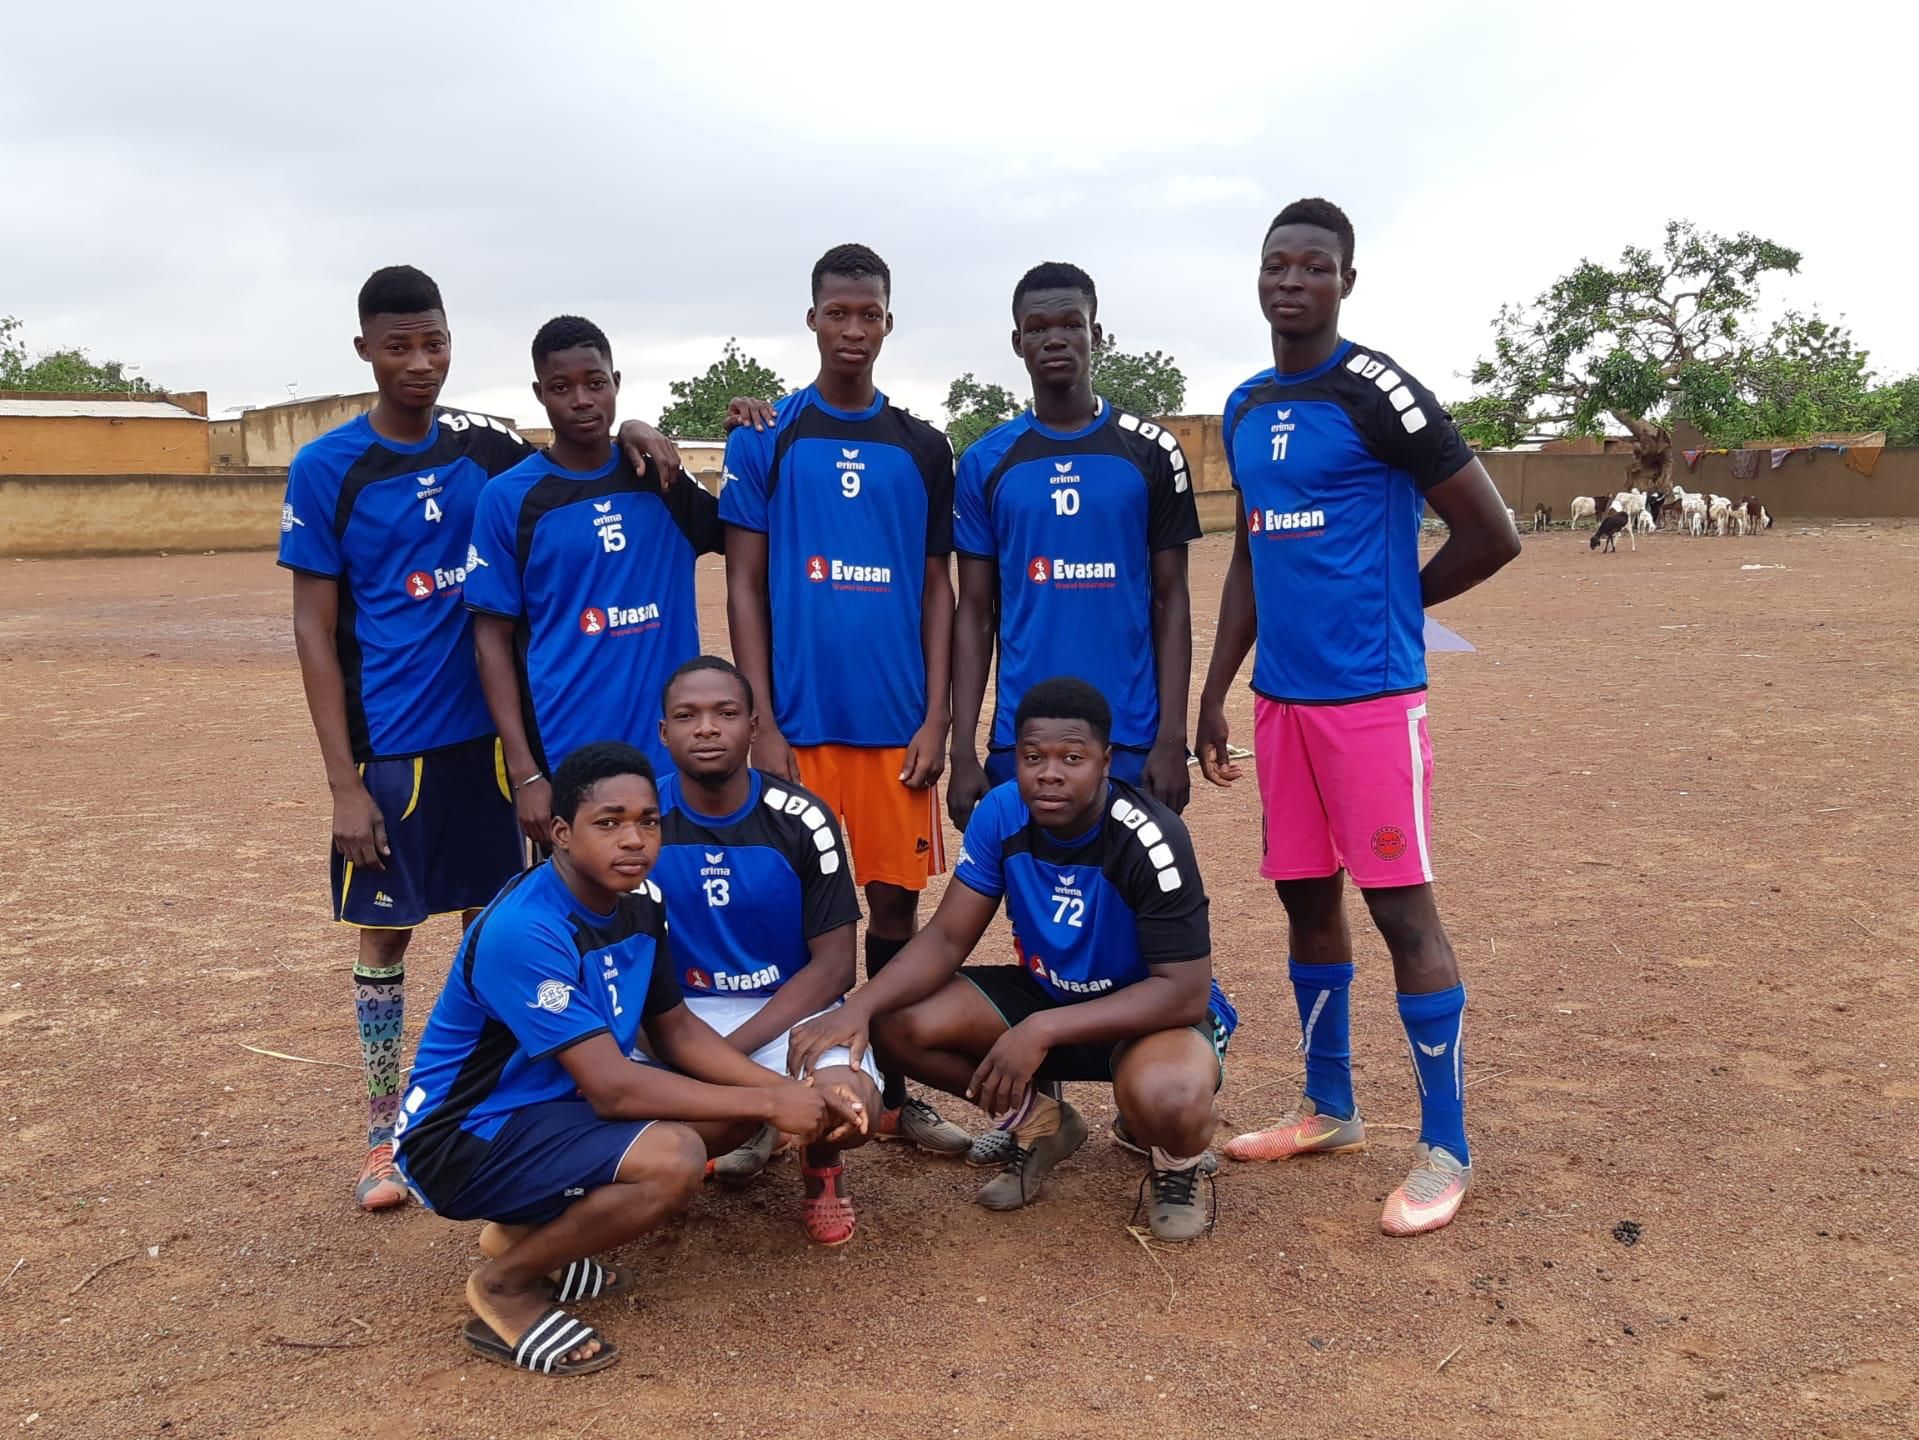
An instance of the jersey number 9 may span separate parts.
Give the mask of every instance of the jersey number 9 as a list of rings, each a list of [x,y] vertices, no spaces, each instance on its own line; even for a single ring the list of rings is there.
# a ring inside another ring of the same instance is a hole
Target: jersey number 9
[[[861,477],[858,473],[850,472],[843,472],[840,477],[843,498],[852,499],[859,495],[861,488]]]

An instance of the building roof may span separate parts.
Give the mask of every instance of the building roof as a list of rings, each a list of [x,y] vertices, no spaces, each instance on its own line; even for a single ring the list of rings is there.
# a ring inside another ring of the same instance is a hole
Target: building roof
[[[8,399],[0,398],[0,417],[147,419],[203,420],[201,416],[177,405],[161,400]]]

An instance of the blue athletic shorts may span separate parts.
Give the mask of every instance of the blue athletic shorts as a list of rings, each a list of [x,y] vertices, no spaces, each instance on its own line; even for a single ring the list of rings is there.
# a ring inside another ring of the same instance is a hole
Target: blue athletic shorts
[[[364,783],[383,815],[390,852],[380,870],[357,868],[335,851],[330,855],[335,920],[366,928],[411,929],[432,916],[482,907],[525,865],[525,848],[495,737],[489,736],[411,757],[370,761],[360,767]]]
[[[1112,748],[1109,766],[1109,777],[1138,787],[1143,783],[1143,775],[1147,752],[1139,750],[1117,747]],[[984,767],[990,783],[995,787],[1015,779],[1017,766],[1016,755],[1012,750],[989,750]]]
[[[515,1112],[495,1135],[486,1152],[457,1193],[445,1202],[427,1193],[411,1174],[407,1181],[435,1212],[448,1220],[490,1220],[513,1225],[539,1225],[555,1218],[589,1190],[613,1182],[625,1153],[653,1121],[608,1121],[598,1116],[584,1099],[570,1099],[533,1104]],[[403,1141],[400,1148],[400,1168],[406,1173]]]

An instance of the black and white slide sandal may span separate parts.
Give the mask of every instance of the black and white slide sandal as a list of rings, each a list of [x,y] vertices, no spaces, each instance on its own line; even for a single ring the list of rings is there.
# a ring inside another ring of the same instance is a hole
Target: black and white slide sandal
[[[461,1331],[466,1346],[484,1358],[534,1373],[557,1377],[565,1377],[590,1373],[607,1368],[619,1360],[619,1351],[596,1331],[556,1305],[546,1310],[515,1346],[507,1344],[478,1316],[468,1320]],[[569,1361],[564,1358],[572,1351],[596,1339],[602,1347],[585,1361]]]

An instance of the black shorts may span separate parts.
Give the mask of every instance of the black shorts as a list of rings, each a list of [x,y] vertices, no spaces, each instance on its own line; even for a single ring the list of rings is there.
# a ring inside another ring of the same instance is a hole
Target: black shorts
[[[980,992],[1010,1029],[1034,1014],[1077,1002],[1063,1002],[1046,990],[1025,967],[1013,964],[965,966],[957,973]],[[1051,1049],[1034,1077],[1042,1081],[1111,1081],[1116,1060],[1130,1040],[1060,1045]],[[1210,1008],[1206,1017],[1192,1027],[1206,1040],[1217,1061],[1216,1090],[1223,1081],[1224,1064],[1231,1029]]]

